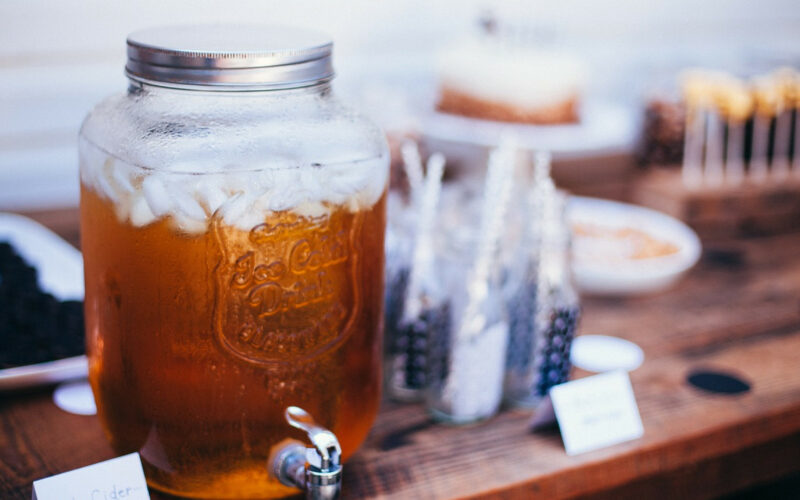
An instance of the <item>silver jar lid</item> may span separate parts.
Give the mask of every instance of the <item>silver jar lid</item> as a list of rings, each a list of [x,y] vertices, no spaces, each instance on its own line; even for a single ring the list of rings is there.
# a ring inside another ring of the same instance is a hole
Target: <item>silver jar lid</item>
[[[285,89],[309,86],[332,78],[332,40],[324,34],[310,30],[280,26],[236,25],[186,25],[154,28],[131,33],[127,40],[127,55],[126,74],[130,79],[158,86],[204,90],[231,90],[235,91]]]

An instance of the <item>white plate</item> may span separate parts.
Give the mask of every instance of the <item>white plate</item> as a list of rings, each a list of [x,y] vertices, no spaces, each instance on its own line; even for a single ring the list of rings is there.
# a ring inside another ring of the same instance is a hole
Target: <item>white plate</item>
[[[83,355],[64,359],[0,370],[0,391],[14,390],[43,385],[47,385],[88,376],[88,365],[86,356]]]
[[[77,300],[82,301],[84,297],[83,260],[80,252],[47,228],[29,218],[14,214],[0,212],[0,241],[8,241],[26,261],[37,269],[39,286],[60,300]]]
[[[635,146],[638,130],[635,110],[617,103],[591,101],[582,106],[580,123],[557,125],[534,125],[507,123],[466,117],[433,111],[421,119],[421,130],[425,141],[433,150],[440,151],[449,159],[471,155],[475,156],[476,150],[487,149],[498,144],[499,138],[510,131],[524,149],[550,151],[556,159],[575,158],[630,152]]]
[[[80,252],[47,228],[30,219],[16,214],[0,213],[0,241],[9,241],[20,255],[30,264],[37,268],[39,287],[61,300],[84,300],[83,263]],[[88,371],[86,356],[78,356],[54,361],[0,370],[0,390],[8,390],[55,383],[76,378],[85,377]]]
[[[680,221],[657,211],[634,205],[594,198],[570,197],[568,205],[568,217],[570,224],[582,223],[614,229],[629,228],[640,230],[658,240],[671,243],[677,247],[677,253],[652,258],[608,260],[603,258],[594,258],[592,245],[599,245],[591,238],[581,240],[580,236],[573,236],[573,275],[577,286],[582,292],[600,295],[627,295],[651,293],[666,289],[697,263],[701,254],[701,245],[696,233]],[[602,255],[607,249],[597,247],[596,255]]]

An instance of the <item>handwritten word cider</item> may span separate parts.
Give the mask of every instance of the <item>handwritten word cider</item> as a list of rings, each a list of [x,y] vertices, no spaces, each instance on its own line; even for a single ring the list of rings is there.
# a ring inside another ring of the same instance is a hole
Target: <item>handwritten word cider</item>
[[[345,459],[356,451],[369,431],[379,405],[385,211],[388,154],[380,131],[333,99],[329,85],[331,44],[316,34],[287,28],[167,28],[136,33],[129,38],[129,92],[106,100],[88,115],[81,132],[81,242],[85,261],[87,342],[91,381],[103,427],[117,453],[140,452],[149,485],[169,493],[200,498],[271,498],[297,493],[270,477],[267,464],[272,449],[287,438],[302,440],[302,434],[288,426],[282,414],[288,406],[301,406],[338,437]]]

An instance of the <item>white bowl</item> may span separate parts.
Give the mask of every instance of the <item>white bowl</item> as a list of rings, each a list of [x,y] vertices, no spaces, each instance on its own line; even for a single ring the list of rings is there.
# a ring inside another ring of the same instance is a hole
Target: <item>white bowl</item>
[[[654,210],[634,205],[607,200],[574,196],[569,199],[567,216],[571,226],[579,223],[612,229],[630,228],[642,231],[657,240],[670,243],[677,247],[677,251],[668,255],[638,259],[624,258],[610,260],[592,255],[592,245],[597,243],[590,238],[581,242],[581,236],[573,234],[573,255],[572,270],[577,287],[581,292],[597,295],[630,295],[652,293],[664,290],[672,285],[698,262],[701,252],[701,243],[695,232],[679,220]],[[597,247],[597,255],[601,255],[605,249]]]

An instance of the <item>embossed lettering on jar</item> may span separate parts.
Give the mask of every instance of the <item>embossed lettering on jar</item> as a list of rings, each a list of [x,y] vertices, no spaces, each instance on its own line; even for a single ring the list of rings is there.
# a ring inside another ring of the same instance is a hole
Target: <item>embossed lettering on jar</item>
[[[266,464],[271,450],[286,437],[300,438],[283,420],[283,410],[292,404],[303,408],[338,436],[346,459],[361,445],[377,412],[380,396],[380,339],[384,228],[388,154],[381,131],[339,103],[331,95],[330,43],[319,34],[280,27],[168,27],[134,34],[129,39],[128,92],[104,100],[86,118],[80,136],[82,245],[85,260],[87,340],[91,380],[103,426],[117,453],[140,452],[150,486],[175,494],[208,498],[269,498],[296,493],[269,477]]]

